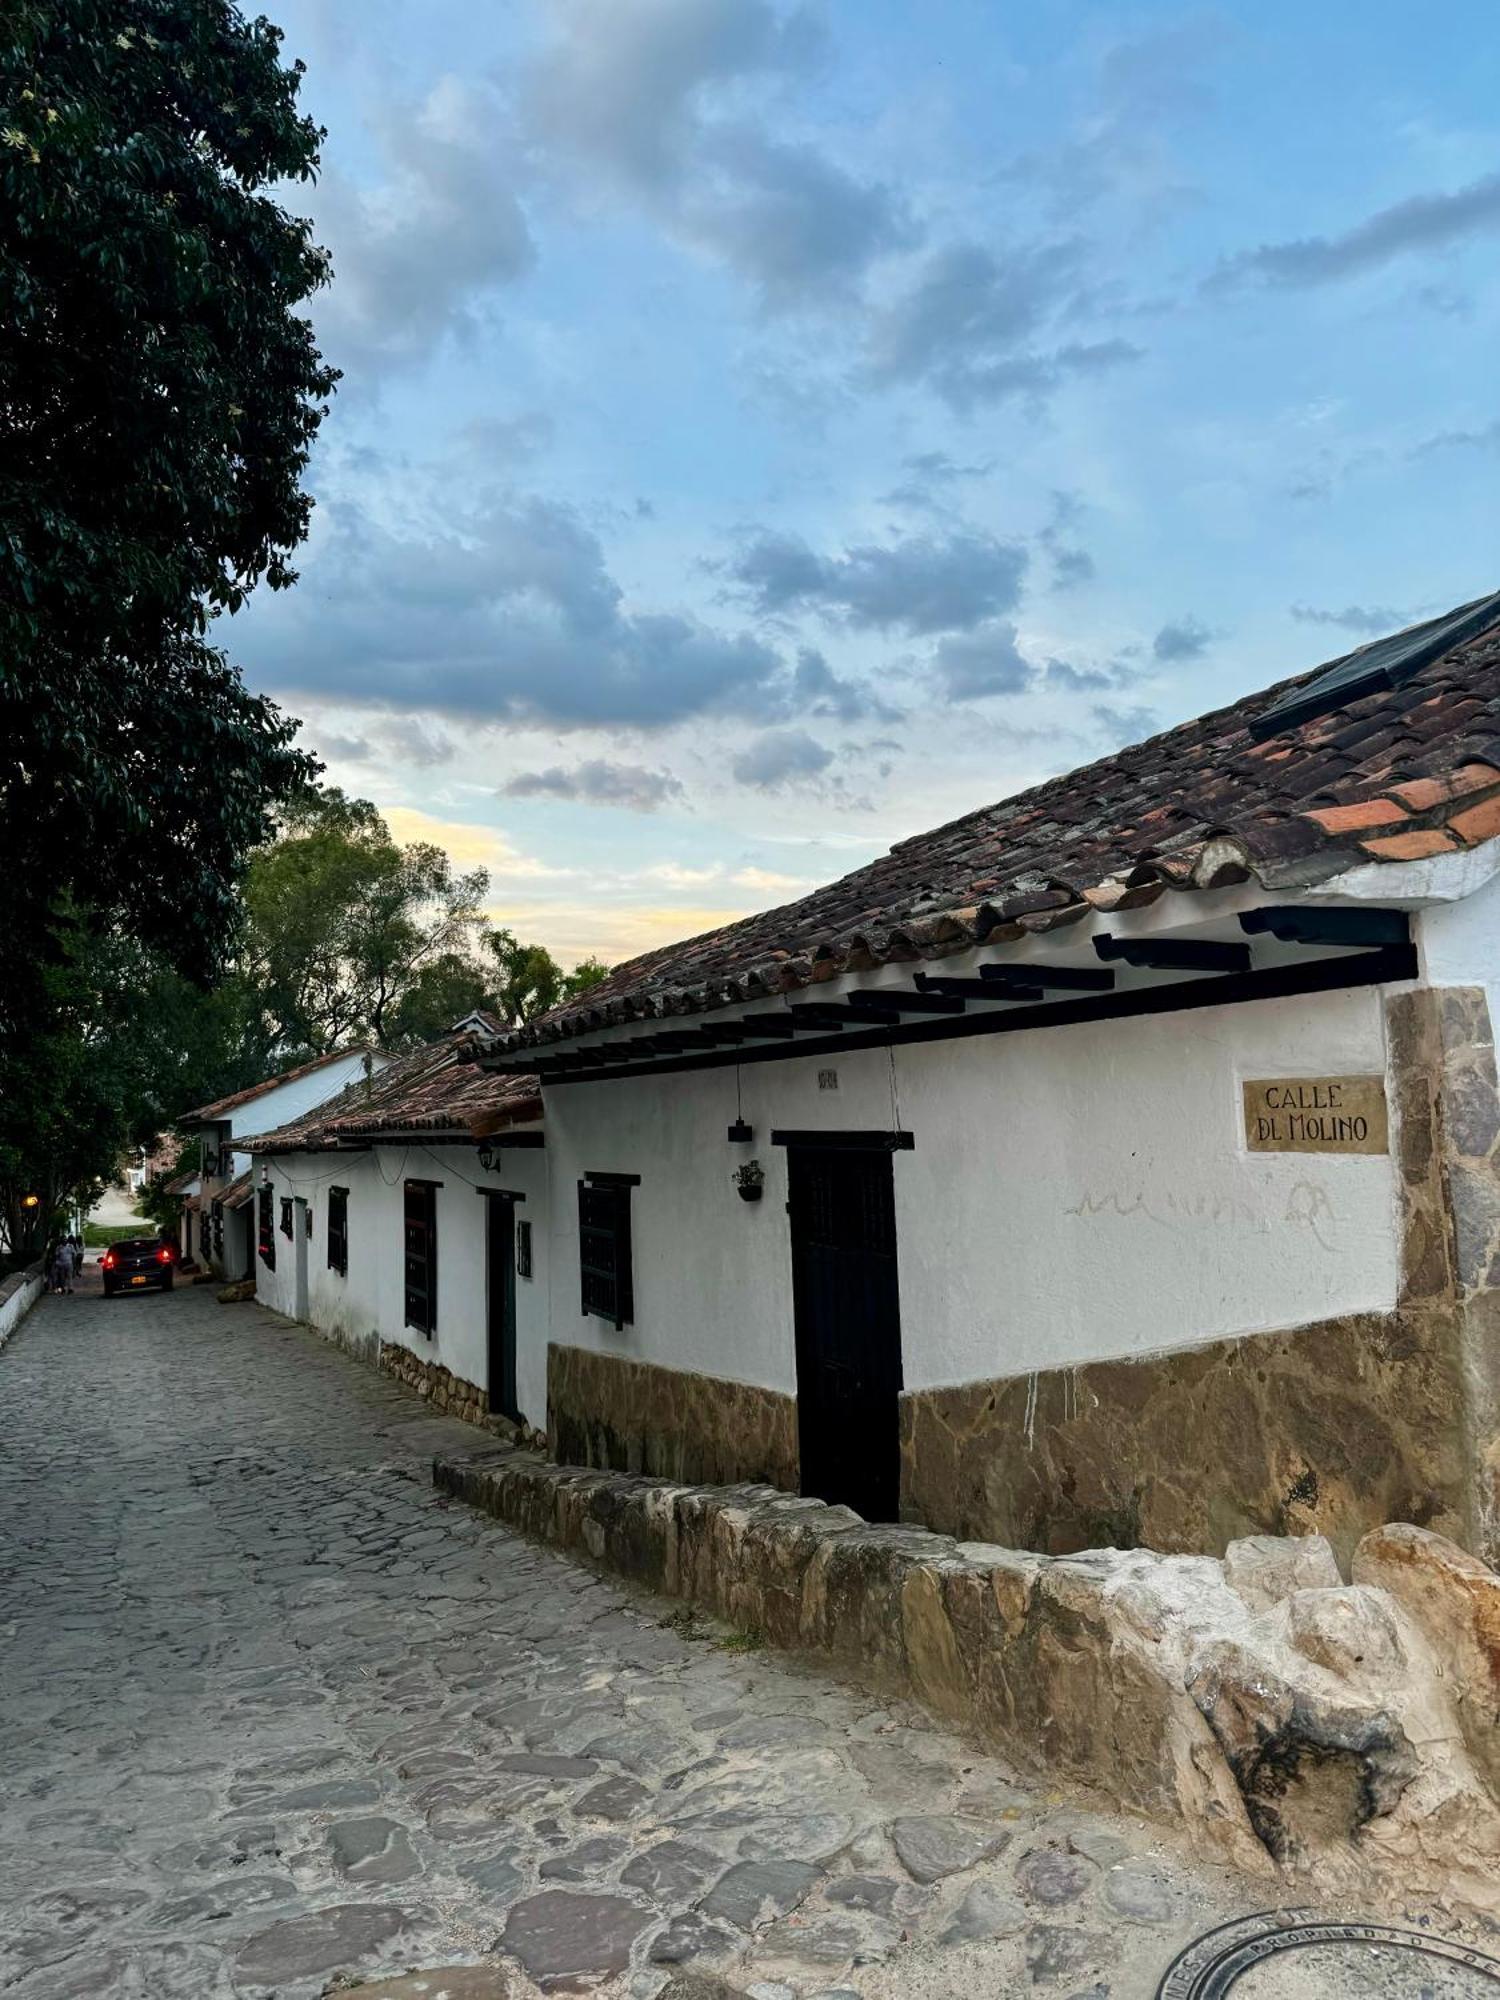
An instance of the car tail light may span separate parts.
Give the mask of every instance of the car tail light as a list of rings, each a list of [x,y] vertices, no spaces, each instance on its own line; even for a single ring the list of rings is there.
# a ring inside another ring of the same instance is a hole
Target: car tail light
[[[172,1261],[172,1252],[169,1248],[164,1246],[157,1252],[157,1261],[169,1265]]]
[[[101,1261],[102,1268],[107,1270],[115,1268],[117,1260],[114,1250],[110,1250],[105,1253]]]

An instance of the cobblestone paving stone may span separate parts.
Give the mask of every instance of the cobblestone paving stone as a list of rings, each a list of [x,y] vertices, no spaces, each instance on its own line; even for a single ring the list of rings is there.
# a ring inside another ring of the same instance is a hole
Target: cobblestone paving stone
[[[19,2000],[266,2000],[319,1995],[332,1980],[488,1961],[473,1994],[592,1991],[649,2000],[677,1969],[716,1970],[769,2000],[898,1993],[1147,1996],[1178,1945],[1211,1922],[1265,1904],[1267,1891],[1187,1862],[1147,1829],[1023,1791],[1000,1766],[908,1709],[892,1709],[755,1652],[441,1500],[430,1486],[430,1455],[482,1442],[396,1385],[252,1305],[219,1307],[210,1288],[180,1286],[170,1296],[45,1299],[0,1359],[0,1676],[0,1989]]]

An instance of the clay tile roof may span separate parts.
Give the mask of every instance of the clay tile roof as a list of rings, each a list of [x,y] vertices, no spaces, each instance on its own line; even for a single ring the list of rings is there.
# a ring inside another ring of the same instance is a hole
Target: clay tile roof
[[[184,1171],[167,1182],[164,1191],[167,1195],[186,1195],[200,1177],[198,1166]]]
[[[1152,901],[1167,890],[1199,890],[1251,879],[1283,895],[1314,887],[1357,862],[1409,860],[1456,850],[1500,836],[1500,628],[1494,624],[1421,666],[1399,685],[1364,695],[1256,742],[1251,727],[1291,694],[1329,672],[1332,662],[895,846],[872,863],[794,902],[629,961],[584,995],[505,1037],[502,1046],[519,1050],[599,1027],[761,998],[894,961],[930,959]]]
[[[540,1090],[534,1077],[489,1075],[464,1060],[473,1048],[467,1037],[450,1036],[398,1058],[369,1082],[362,1079],[300,1118],[267,1133],[235,1143],[254,1154],[335,1148],[340,1140],[401,1133],[448,1134],[474,1138],[542,1116]]]
[[[375,1053],[362,1048],[345,1048],[328,1052],[270,1078],[213,1102],[183,1113],[176,1122],[183,1124],[209,1122],[220,1119],[282,1085],[301,1079],[332,1063],[343,1060],[350,1056]]]

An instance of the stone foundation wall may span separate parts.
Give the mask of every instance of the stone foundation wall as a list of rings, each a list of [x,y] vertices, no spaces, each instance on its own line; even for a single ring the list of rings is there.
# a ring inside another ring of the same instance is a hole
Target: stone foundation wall
[[[1493,1558],[1500,1550],[1500,1098],[1486,998],[1481,989],[1415,989],[1386,999],[1389,1083],[1401,1207],[1402,1275],[1396,1312],[1347,1316],[1284,1332],[1228,1339],[1169,1353],[914,1392],[902,1398],[903,1517],[952,1533],[1057,1553],[1095,1545],[1217,1552],[1241,1535],[1325,1533],[1345,1559],[1364,1533],[1391,1519],[1432,1527]]]
[[[548,1348],[548,1427],[553,1449],[561,1462],[696,1482],[762,1481],[794,1493],[799,1485],[796,1398],[755,1386],[553,1342]]]
[[[488,1424],[487,1393],[477,1385],[454,1374],[443,1365],[429,1361],[402,1345],[383,1342],[379,1354],[379,1367],[413,1390],[444,1414],[475,1424]]]
[[[1500,1621],[1500,1578],[1442,1538],[1411,1526],[1378,1530],[1359,1545],[1350,1587],[1323,1538],[1239,1540],[1223,1560],[1104,1548],[1055,1559],[898,1527],[869,1527],[847,1509],[757,1486],[697,1487],[559,1466],[510,1449],[434,1464],[436,1484],[530,1535],[714,1613],[777,1646],[803,1650],[883,1693],[910,1695],[1042,1778],[1080,1781],[1149,1816],[1183,1822],[1235,1864],[1266,1873],[1315,1871],[1319,1895],[1365,1893],[1374,1884],[1500,1915],[1500,1810],[1491,1787],[1497,1704],[1491,1657]]]
[[[1462,1429],[1463,1367],[1456,1315],[1416,1311],[1335,1319],[1290,1333],[1232,1339],[1163,1355],[910,1393],[902,1398],[903,1517],[958,1536],[1057,1553],[1098,1545],[1216,1553],[1242,1535],[1324,1533],[1345,1559],[1363,1534],[1387,1520],[1407,1520],[1466,1540],[1468,1478]]]

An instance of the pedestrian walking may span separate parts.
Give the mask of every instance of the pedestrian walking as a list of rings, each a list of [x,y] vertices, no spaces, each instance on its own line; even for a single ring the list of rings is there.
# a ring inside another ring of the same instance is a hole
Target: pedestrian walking
[[[71,1290],[72,1264],[72,1254],[70,1246],[65,1239],[58,1241],[53,1252],[50,1273],[50,1288],[54,1294],[61,1294]]]

